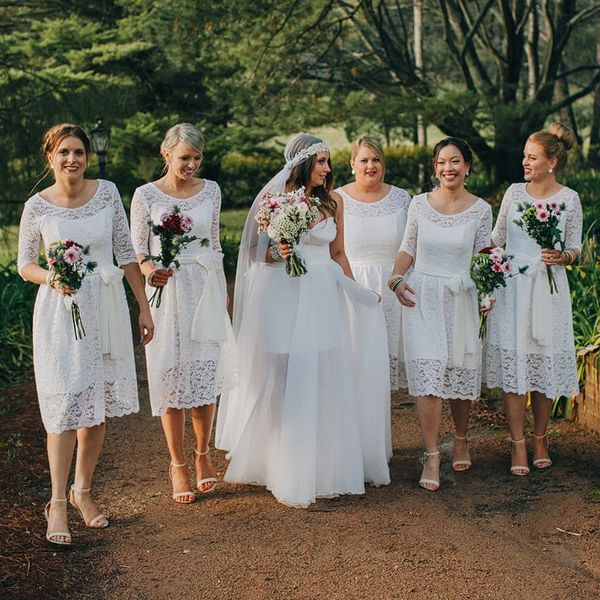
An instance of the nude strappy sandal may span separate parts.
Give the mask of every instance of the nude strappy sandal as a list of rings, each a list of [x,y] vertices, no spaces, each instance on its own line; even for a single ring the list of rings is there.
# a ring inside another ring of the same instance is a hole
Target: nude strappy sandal
[[[541,458],[533,460],[533,466],[538,469],[544,469],[550,467],[553,463],[550,458]],[[541,436],[535,435],[537,434],[532,434],[534,438],[540,440],[545,440],[547,437],[547,433]],[[545,447],[548,447],[547,442]]]
[[[64,532],[60,531],[56,531],[52,532],[46,531],[46,540],[50,543],[57,545],[64,546],[68,546],[72,545],[72,538],[71,533],[67,531]],[[44,514],[47,522],[49,523],[49,513],[50,507],[52,503],[67,502],[67,498],[53,498],[45,505]],[[66,538],[64,539],[57,539],[59,538]]]
[[[463,460],[456,460],[452,462],[452,469],[457,472],[461,472],[469,470],[472,466],[472,462],[470,458]],[[468,440],[467,436],[461,437],[454,435],[454,440],[464,441]],[[469,449],[467,445],[467,452]],[[459,468],[463,466],[465,468]]]
[[[510,474],[517,476],[527,476],[530,472],[530,468],[526,465],[512,465],[510,468]],[[512,459],[512,452],[513,446],[516,446],[518,444],[525,444],[525,438],[518,440],[510,440],[511,448],[511,461]]]
[[[437,491],[440,486],[440,481],[421,477],[419,481],[419,486],[428,491]],[[423,453],[422,464],[425,465],[429,458],[433,456],[439,456],[441,452],[437,451],[431,453],[425,452]]]
[[[214,491],[217,485],[218,481],[216,477],[213,476],[197,480],[197,488],[200,493],[210,493]],[[209,447],[205,452],[199,452],[194,446],[194,453],[199,456],[205,456],[209,453],[210,449]],[[202,490],[201,486],[205,484],[212,484],[210,483],[214,484],[210,488]]]
[[[80,514],[84,522],[86,527],[96,529],[106,528],[109,524],[108,519],[101,513],[87,522],[82,511],[75,501],[75,492],[80,493],[90,493],[90,488],[77,488],[73,484],[70,489],[69,498],[69,502]]]
[[[173,493],[172,497],[177,503],[184,504],[189,504],[193,503],[196,499],[195,493],[189,489],[188,491]],[[169,477],[172,482],[172,469],[186,467],[186,463],[176,464],[171,461],[169,468]],[[189,500],[182,500],[182,498],[190,497],[192,498]]]

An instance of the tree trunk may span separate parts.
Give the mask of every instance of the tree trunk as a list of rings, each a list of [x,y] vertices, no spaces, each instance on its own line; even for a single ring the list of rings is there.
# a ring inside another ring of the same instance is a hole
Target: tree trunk
[[[593,105],[592,120],[590,138],[590,144],[587,159],[587,164],[589,168],[600,169],[600,84],[596,86],[593,95]],[[600,65],[600,42],[598,40],[596,50],[597,61]]]
[[[414,0],[413,7],[414,29],[414,46],[415,68],[420,79],[423,79],[424,72],[423,71],[424,66],[423,57],[423,41],[422,36],[423,32],[422,21],[422,11],[423,5],[422,0]],[[427,137],[426,126],[422,114],[417,114],[417,144],[420,146],[427,146]]]

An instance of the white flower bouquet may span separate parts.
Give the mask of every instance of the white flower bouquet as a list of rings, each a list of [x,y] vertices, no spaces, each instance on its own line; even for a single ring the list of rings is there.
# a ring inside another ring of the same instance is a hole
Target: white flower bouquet
[[[278,194],[267,193],[260,202],[258,212],[255,218],[258,224],[258,235],[267,234],[273,241],[289,244],[295,247],[298,243],[303,232],[307,231],[317,220],[321,203],[317,197],[306,197],[304,186],[297,190]],[[294,253],[286,261],[286,271],[290,277],[297,277],[307,273],[306,267],[300,256]]]

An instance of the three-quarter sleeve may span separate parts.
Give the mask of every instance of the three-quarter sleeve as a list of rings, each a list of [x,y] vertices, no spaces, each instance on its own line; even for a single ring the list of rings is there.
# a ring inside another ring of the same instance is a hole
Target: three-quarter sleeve
[[[222,200],[220,187],[216,183],[216,192],[213,201],[213,211],[211,229],[211,247],[214,251],[222,252],[220,241],[220,215]]]
[[[29,263],[38,263],[41,241],[41,235],[39,227],[39,220],[34,210],[29,202],[26,203],[20,220],[18,246],[18,272],[22,277],[22,268]]]
[[[566,217],[564,237],[565,248],[576,250],[579,254],[581,252],[582,242],[582,238],[583,218],[581,202],[578,194],[575,191],[571,200],[570,210],[568,210]]]
[[[417,199],[413,199],[408,209],[406,226],[400,248],[400,251],[405,252],[415,258],[416,254],[418,227],[418,203]]]
[[[214,251],[222,253],[222,249],[220,241],[220,213],[222,201],[220,187],[215,182],[216,192],[213,199],[213,211],[211,227],[211,247]],[[225,296],[227,295],[227,285],[222,262],[218,272],[219,282]]]
[[[132,243],[126,214],[119,192],[115,185],[111,183],[113,188],[112,192],[113,202],[113,251],[118,265],[120,266],[131,263],[137,263],[137,260]]]
[[[475,237],[473,250],[474,254],[478,253],[484,248],[489,247],[491,242],[492,220],[492,212],[491,207],[487,202],[483,201],[485,205],[480,216]]]
[[[498,246],[503,246],[506,244],[507,236],[507,222],[509,206],[512,200],[512,185],[505,192],[491,237],[494,244]]]
[[[133,245],[136,254],[150,254],[150,250],[149,246],[150,240],[150,229],[149,220],[150,222],[149,206],[140,188],[137,188],[133,194],[131,206],[131,233]]]

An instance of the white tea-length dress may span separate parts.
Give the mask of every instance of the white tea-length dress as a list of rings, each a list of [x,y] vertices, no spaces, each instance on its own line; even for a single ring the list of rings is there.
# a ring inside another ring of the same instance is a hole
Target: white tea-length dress
[[[479,315],[477,295],[470,273],[470,266],[473,255],[489,245],[492,219],[491,207],[480,198],[471,206],[458,214],[448,215],[438,212],[431,206],[427,193],[414,197],[409,209],[407,224],[401,248],[414,258],[413,270],[406,279],[416,294],[414,307],[403,307],[402,319],[406,365],[409,393],[413,396],[433,396],[446,399],[473,400],[480,396],[481,378],[481,347],[478,335]]]
[[[222,262],[223,258],[219,237],[219,222],[221,203],[221,193],[217,182],[206,180],[203,188],[195,195],[186,199],[175,198],[163,192],[152,182],[135,189],[131,207],[132,237],[136,254],[160,255],[160,238],[152,234],[148,221],[159,224],[162,215],[176,206],[194,222],[188,235],[198,238],[182,249],[178,257],[180,266],[163,289],[160,307],[150,307],[155,325],[155,338],[146,348],[150,402],[153,416],[163,415],[168,408],[189,408],[215,403],[224,386],[228,384],[234,372],[233,334],[226,310],[226,285]],[[146,286],[149,298],[156,288]],[[202,247],[202,240],[208,240],[208,246]]]
[[[388,455],[390,426],[389,383],[385,321],[376,295],[347,277],[338,264],[331,259],[329,246],[336,236],[336,222],[328,217],[303,235],[297,251],[306,264],[309,273],[294,279],[287,275],[283,263],[255,263],[247,275],[251,282],[238,337],[240,357],[240,386],[226,399],[227,413],[218,412],[221,447],[237,438],[234,446],[229,448],[231,461],[224,477],[229,482],[265,485],[282,504],[304,508],[320,497],[332,497],[344,494],[363,494],[365,481],[377,486],[389,483]]]
[[[20,224],[18,265],[20,270],[28,263],[38,263],[40,242],[46,250],[54,241],[73,240],[83,245],[90,245],[89,259],[98,263],[97,269],[85,276],[81,287],[73,297],[79,307],[86,335],[81,339],[75,340],[70,310],[63,295],[47,285],[41,285],[36,298],[33,317],[33,342],[35,378],[41,414],[46,431],[53,434],[101,424],[109,417],[125,415],[139,410],[130,318],[122,280],[124,271],[114,265],[113,255],[119,265],[137,262],[131,241],[126,215],[118,190],[112,181],[98,180],[98,190],[85,205],[77,208],[65,208],[54,205],[36,194],[26,201]]]
[[[396,390],[407,387],[406,374],[404,368],[402,329],[401,322],[402,306],[387,285],[393,269],[394,261],[402,241],[407,219],[407,213],[411,198],[405,190],[392,185],[387,195],[377,202],[362,202],[353,198],[340,187],[336,190],[344,199],[344,243],[347,257],[356,281],[366,287],[379,293],[382,297],[382,306],[387,326],[391,389]]]
[[[566,186],[554,195],[541,201],[530,196],[524,183],[517,183],[510,186],[505,194],[492,235],[494,243],[505,247],[508,254],[514,255],[513,272],[524,266],[528,267],[524,275],[518,275],[507,280],[507,287],[495,290],[496,305],[488,317],[488,331],[484,346],[483,381],[490,387],[497,387],[509,393],[524,394],[529,391],[537,391],[552,399],[561,396],[571,396],[579,393],[570,294],[565,266],[557,265],[551,267],[558,290],[551,294],[545,265],[541,260],[541,248],[526,232],[513,222],[521,217],[516,207],[519,203],[534,204],[538,202],[566,204],[558,225],[566,248],[581,249],[582,224],[582,210],[578,193]]]

